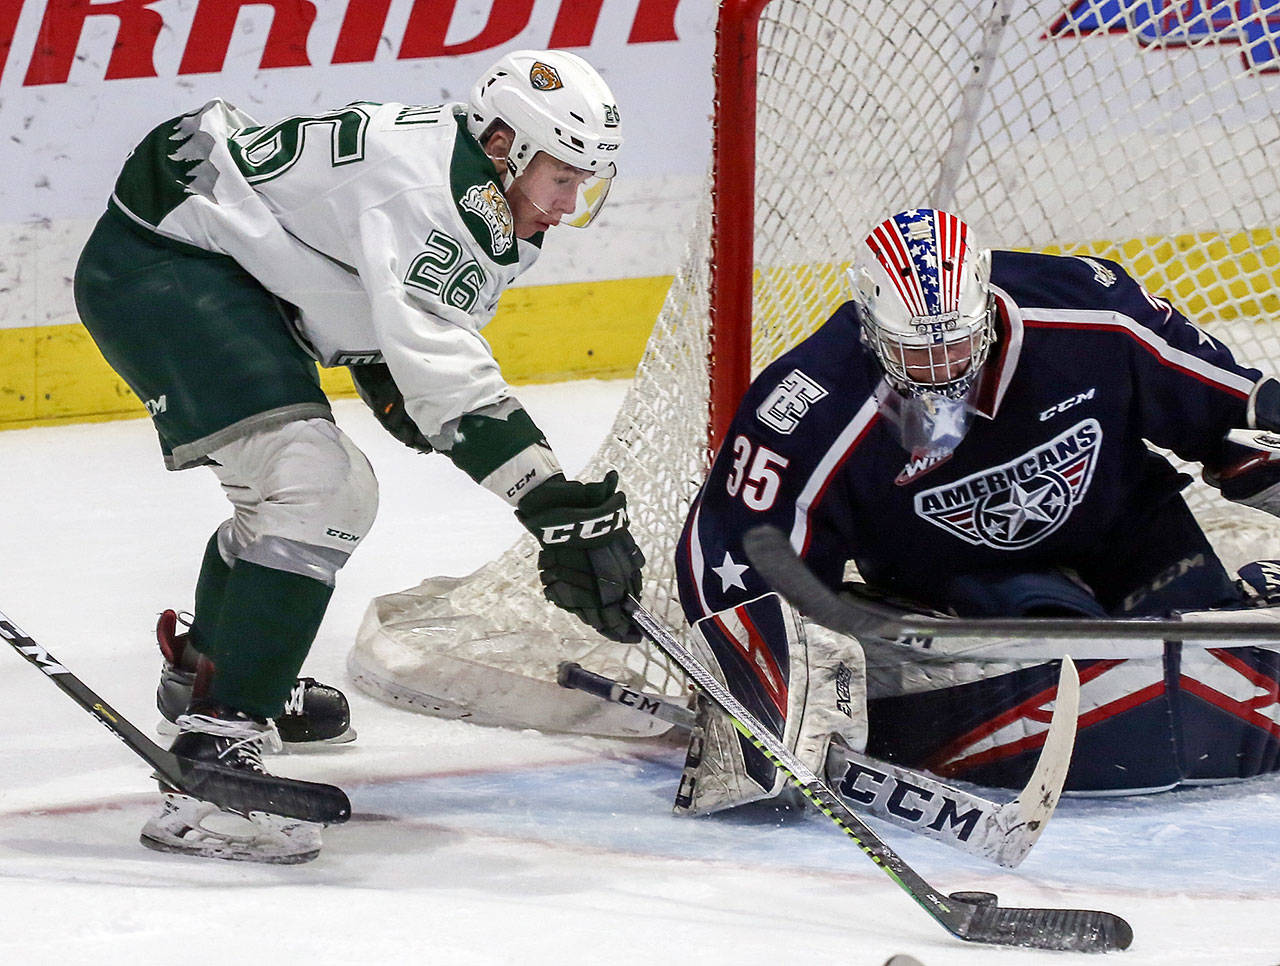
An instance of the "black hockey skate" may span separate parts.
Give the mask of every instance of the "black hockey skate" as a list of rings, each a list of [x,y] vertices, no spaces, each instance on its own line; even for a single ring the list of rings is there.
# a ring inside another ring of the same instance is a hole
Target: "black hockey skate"
[[[356,739],[356,732],[350,727],[350,709],[346,697],[338,688],[321,683],[310,677],[303,677],[296,680],[281,716],[274,720],[281,740],[287,746],[346,743]],[[197,680],[206,688],[213,671],[212,664],[191,645],[188,632],[177,633],[179,617],[174,610],[166,610],[160,615],[157,625],[157,641],[164,658],[157,694],[157,706],[164,719],[159,728],[162,734],[177,734],[177,718],[186,712],[197,689]]]
[[[222,859],[288,864],[306,862],[319,855],[321,825],[265,812],[236,812],[177,791],[161,781],[164,803],[161,812],[146,823],[140,834],[140,843],[153,850]],[[267,775],[261,756],[263,750],[279,750],[279,740],[272,722],[217,705],[204,705],[178,717],[179,733],[170,750],[178,756]]]

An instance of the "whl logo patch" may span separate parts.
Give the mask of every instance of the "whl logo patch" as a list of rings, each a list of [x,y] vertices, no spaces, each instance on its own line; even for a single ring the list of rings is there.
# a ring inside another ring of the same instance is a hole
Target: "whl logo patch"
[[[952,452],[941,456],[926,456],[910,459],[894,480],[895,485],[904,486],[933,469],[943,464],[951,458]]]
[[[917,515],[970,544],[1002,550],[1015,550],[1033,545],[1057,530],[1086,495],[1102,441],[1102,429],[1095,419],[1086,419],[1040,446],[1004,464],[974,473],[967,477],[917,494],[914,502]]]

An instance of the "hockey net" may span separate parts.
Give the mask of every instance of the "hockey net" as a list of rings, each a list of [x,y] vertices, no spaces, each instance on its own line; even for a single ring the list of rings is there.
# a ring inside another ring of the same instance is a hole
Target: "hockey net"
[[[1274,373],[1280,333],[1274,325],[1280,269],[1280,1],[1167,3],[1160,0],[894,0],[723,0],[717,37],[714,157],[706,205],[614,427],[581,479],[617,467],[629,496],[634,532],[646,555],[646,603],[679,627],[672,557],[687,508],[708,465],[708,428],[714,440],[753,373],[815,328],[846,296],[843,275],[854,240],[892,211],[925,205],[949,209],[967,219],[987,246],[1111,257],[1259,368]],[[656,652],[602,640],[543,600],[536,577],[536,546],[530,537],[465,579],[438,578],[372,601],[348,665],[356,682],[371,694],[416,710],[490,723],[605,734],[652,734],[631,712],[555,687],[556,664],[568,659],[636,686],[676,695],[684,684]],[[1218,501],[1197,482],[1191,502],[1228,566],[1274,554],[1277,532],[1272,518]]]

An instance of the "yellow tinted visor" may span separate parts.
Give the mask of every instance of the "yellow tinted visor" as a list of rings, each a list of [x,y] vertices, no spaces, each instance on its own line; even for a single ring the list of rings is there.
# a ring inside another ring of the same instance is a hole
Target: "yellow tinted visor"
[[[577,204],[574,211],[564,218],[560,223],[577,228],[583,228],[589,225],[603,207],[608,196],[613,179],[616,173],[616,167],[610,163],[606,169],[591,176],[579,187],[577,195]]]

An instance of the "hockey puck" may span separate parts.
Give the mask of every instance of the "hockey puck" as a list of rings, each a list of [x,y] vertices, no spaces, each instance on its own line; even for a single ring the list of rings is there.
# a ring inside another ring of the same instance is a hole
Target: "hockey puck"
[[[997,895],[993,893],[981,891],[958,891],[950,894],[949,898],[960,902],[964,902],[982,906],[993,906],[997,904]]]
[[[923,964],[916,958],[907,954],[896,954],[888,959],[883,966],[923,966]]]

